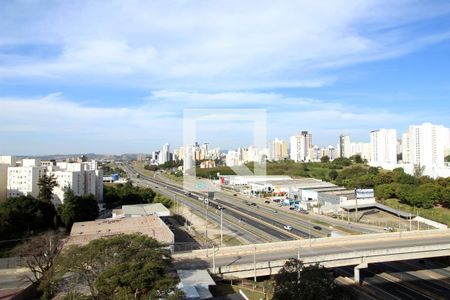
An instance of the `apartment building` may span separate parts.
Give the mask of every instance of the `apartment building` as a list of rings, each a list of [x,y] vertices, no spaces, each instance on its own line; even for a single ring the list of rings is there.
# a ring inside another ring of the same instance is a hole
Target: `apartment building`
[[[370,157],[371,157],[370,161],[374,163],[397,163],[397,133],[395,129],[379,129],[371,132],[370,137]]]

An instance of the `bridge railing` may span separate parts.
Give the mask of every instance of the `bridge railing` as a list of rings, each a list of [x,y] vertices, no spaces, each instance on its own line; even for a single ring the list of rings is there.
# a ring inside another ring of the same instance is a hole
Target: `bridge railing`
[[[436,230],[397,232],[381,233],[358,235],[317,238],[289,241],[276,242],[270,243],[246,245],[211,249],[194,250],[188,253],[183,253],[175,256],[182,258],[183,256],[190,257],[206,257],[213,256],[213,251],[215,256],[237,256],[250,253],[273,252],[277,250],[282,251],[286,249],[292,249],[299,248],[325,246],[330,245],[343,246],[371,241],[383,242],[385,240],[412,239],[428,237],[448,235],[450,239],[450,229],[434,229]]]

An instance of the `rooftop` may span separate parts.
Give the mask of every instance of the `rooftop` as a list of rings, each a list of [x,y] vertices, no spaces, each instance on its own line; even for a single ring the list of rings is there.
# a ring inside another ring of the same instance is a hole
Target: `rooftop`
[[[74,244],[79,245],[85,245],[91,241],[102,237],[123,234],[141,233],[155,239],[163,244],[173,244],[174,240],[174,234],[160,218],[156,216],[150,215],[151,216],[146,216],[131,218],[103,219],[92,221],[74,223],[71,230],[70,236],[66,244],[66,246]]]
[[[153,203],[149,204],[143,204],[127,205],[123,205],[122,208],[122,214],[129,215],[155,215],[159,216],[166,215],[170,215],[170,212],[163,204],[159,203]]]

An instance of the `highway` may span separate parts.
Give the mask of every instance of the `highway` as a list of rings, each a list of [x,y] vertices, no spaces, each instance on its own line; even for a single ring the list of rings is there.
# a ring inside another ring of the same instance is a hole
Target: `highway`
[[[363,270],[363,287],[370,290],[370,295],[383,299],[448,299],[450,294],[450,285],[448,281],[450,278],[450,273],[447,269],[435,264],[432,260],[424,260],[422,263],[417,260],[403,261],[387,263],[373,264],[369,265],[369,268]],[[341,267],[335,269],[336,274],[342,275],[348,277],[353,277],[353,267]],[[437,273],[441,275],[442,280],[435,279]]]
[[[331,230],[324,226],[313,223],[309,219],[305,220],[301,219],[302,215],[298,213],[294,215],[286,213],[277,207],[271,207],[263,205],[259,203],[255,206],[250,206],[239,200],[233,196],[228,195],[223,192],[215,192],[215,200],[223,204],[225,208],[224,213],[234,217],[241,222],[243,222],[263,231],[274,239],[285,240],[289,240],[303,238],[313,238],[326,236],[330,234]],[[186,194],[182,187],[173,182],[164,181],[146,176],[130,165],[125,165],[130,174],[140,174],[140,178],[153,184],[164,187],[174,192],[181,194]],[[193,193],[189,195],[191,199],[198,200],[199,194]],[[288,232],[284,229],[285,224],[292,227],[292,231]],[[319,226],[320,230],[316,230],[315,226]]]
[[[286,207],[279,207],[272,203],[268,204],[263,201],[265,199],[245,197],[239,194],[233,196],[234,193],[223,190],[219,192],[215,192],[215,199],[253,216],[282,229],[284,225],[289,225],[293,228],[292,232],[300,238],[319,237],[328,236],[333,231],[343,234],[349,234],[339,229],[342,228],[353,233],[370,233],[383,232],[382,228],[365,224],[351,223],[341,220],[319,215],[307,215],[292,211],[286,210]],[[178,183],[163,177],[154,178],[165,184],[175,187],[182,188]],[[256,207],[249,208],[244,202],[256,202],[258,210],[252,209]],[[334,227],[332,230],[323,224],[324,222]],[[321,230],[315,230],[315,226],[321,227]],[[276,215],[273,211],[277,211]]]
[[[230,207],[223,210],[223,222],[226,227],[235,234],[245,239],[250,243],[265,241],[291,240],[295,238],[283,229],[270,226],[255,218],[248,214],[234,210]],[[205,215],[204,203],[198,200],[198,195],[194,194],[186,195],[186,192],[180,187],[164,182],[155,179],[144,175],[127,164],[124,169],[132,176],[135,182],[145,186],[150,185],[157,188],[158,192],[167,194],[172,199],[174,194],[178,196],[176,199],[195,211],[196,211],[201,215]],[[214,209],[209,208],[208,219],[220,225],[220,213]],[[141,174],[139,179],[134,176],[137,173]]]

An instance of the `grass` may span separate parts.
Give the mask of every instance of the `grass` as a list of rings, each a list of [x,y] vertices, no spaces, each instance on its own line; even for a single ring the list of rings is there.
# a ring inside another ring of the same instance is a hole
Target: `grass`
[[[244,244],[238,239],[237,238],[230,235],[224,234],[223,237],[223,243],[227,246],[239,246]],[[220,243],[220,234],[216,234],[215,236],[214,234],[214,240],[219,243]]]
[[[232,286],[232,289],[237,293],[239,293],[240,288],[246,296],[247,296],[249,300],[255,300],[264,299],[264,294],[260,292],[255,291],[240,287],[236,286]]]
[[[382,203],[393,208],[394,208],[408,212],[410,212],[413,214],[436,221],[437,222],[445,224],[450,226],[450,209],[441,207],[436,207],[428,209],[420,208],[416,208],[406,204],[400,203],[398,199],[390,199],[382,201]]]

